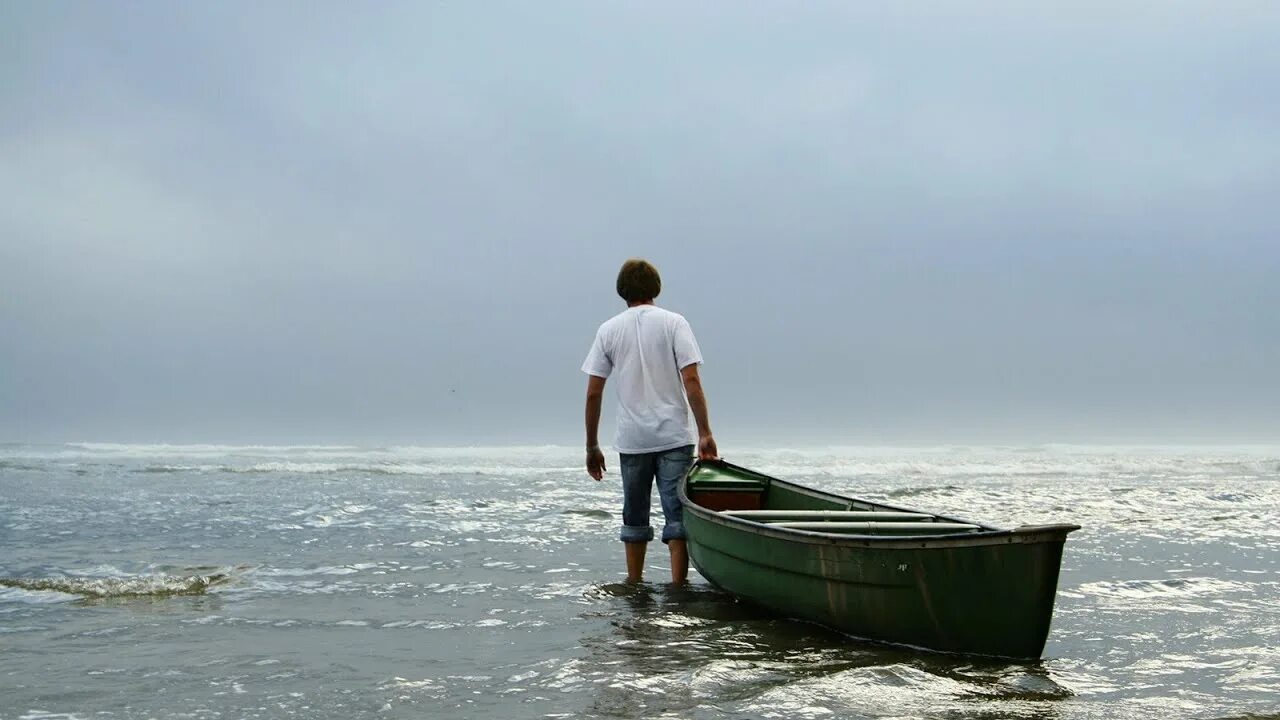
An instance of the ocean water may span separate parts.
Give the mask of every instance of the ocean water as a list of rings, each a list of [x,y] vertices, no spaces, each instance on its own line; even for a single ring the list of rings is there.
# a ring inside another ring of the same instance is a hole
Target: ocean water
[[[696,575],[684,589],[668,586],[664,547],[652,545],[645,585],[623,586],[616,457],[599,485],[582,472],[577,449],[546,447],[441,449],[413,448],[78,445],[0,445],[0,718],[1009,718],[1280,718],[1280,448],[860,448],[723,450],[730,461],[831,490],[1006,525],[1070,521],[1084,526],[1066,545],[1054,623],[1043,660],[1017,663],[875,645],[771,614],[716,591]]]

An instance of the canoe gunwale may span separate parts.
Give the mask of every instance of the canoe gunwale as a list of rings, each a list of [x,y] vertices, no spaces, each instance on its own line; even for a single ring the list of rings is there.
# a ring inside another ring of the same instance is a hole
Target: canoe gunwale
[[[980,523],[933,513],[924,512],[939,520],[978,526],[980,531],[971,530],[933,535],[900,535],[833,533],[780,527],[711,510],[695,503],[688,496],[689,477],[702,465],[711,463],[732,470],[767,479],[770,484],[778,484],[793,490],[835,501],[853,503],[896,512],[923,512],[917,509],[885,504],[856,497],[838,495],[779,479],[723,461],[696,461],[678,483],[678,496],[685,510],[704,520],[739,531],[786,541],[806,544],[889,549],[948,548],[1028,543],[1064,542],[1068,534],[1081,528],[1073,524],[1052,524],[1003,529]]]

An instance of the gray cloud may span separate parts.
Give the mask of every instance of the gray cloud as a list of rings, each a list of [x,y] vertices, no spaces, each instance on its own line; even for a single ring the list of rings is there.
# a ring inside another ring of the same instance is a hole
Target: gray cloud
[[[618,308],[612,274],[627,255],[650,256],[665,273],[664,304],[688,315],[704,347],[713,417],[724,440],[1251,439],[1280,431],[1278,230],[1272,206],[1280,188],[1280,98],[1269,87],[1280,72],[1280,12],[1268,3],[938,6],[918,10],[815,3],[798,6],[405,3],[368,8],[344,4],[9,4],[0,10],[0,438],[139,440],[376,440],[432,443],[577,441],[582,379],[577,369],[595,326]]]

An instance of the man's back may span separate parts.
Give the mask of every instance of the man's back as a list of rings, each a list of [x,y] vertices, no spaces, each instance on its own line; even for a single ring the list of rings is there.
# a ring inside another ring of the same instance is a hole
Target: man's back
[[[616,447],[620,453],[640,453],[661,451],[694,443],[690,417],[680,370],[703,360],[688,322],[682,315],[649,304],[628,308],[601,325],[582,369],[589,374],[614,379],[619,403]]]

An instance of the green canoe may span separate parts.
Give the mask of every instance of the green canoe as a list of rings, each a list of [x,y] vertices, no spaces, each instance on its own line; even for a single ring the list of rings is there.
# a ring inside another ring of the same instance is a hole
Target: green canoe
[[[1049,631],[1064,541],[1078,525],[1025,526],[1009,530],[818,491],[721,461],[696,462],[679,484],[690,558],[703,577],[719,588],[790,617],[812,621],[858,637],[943,651],[1039,659]]]

